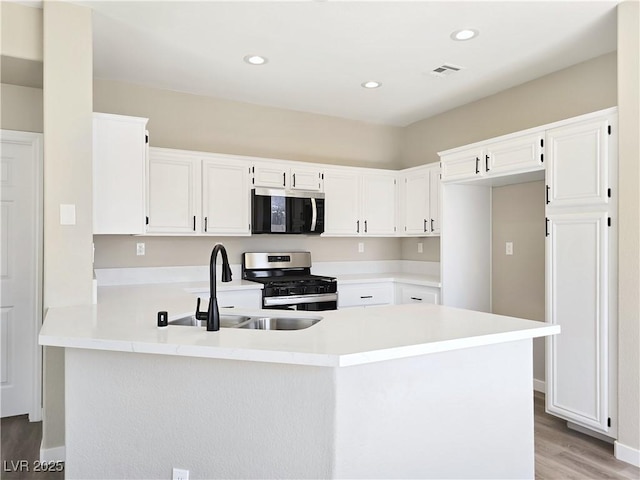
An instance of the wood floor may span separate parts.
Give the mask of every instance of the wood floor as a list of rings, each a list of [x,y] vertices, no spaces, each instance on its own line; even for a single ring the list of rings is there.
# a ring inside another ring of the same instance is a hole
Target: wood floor
[[[613,455],[613,445],[567,429],[565,421],[544,413],[544,395],[536,392],[534,396],[535,420],[536,479],[574,479],[578,480],[595,479],[640,479],[640,469],[615,459]],[[9,480],[16,479],[25,479],[56,480],[64,478],[63,473],[43,473],[6,471],[11,470],[12,460],[15,466],[19,460],[27,460],[31,467],[38,458],[41,439],[41,422],[29,423],[26,415],[1,419],[1,446],[2,468],[0,478]]]

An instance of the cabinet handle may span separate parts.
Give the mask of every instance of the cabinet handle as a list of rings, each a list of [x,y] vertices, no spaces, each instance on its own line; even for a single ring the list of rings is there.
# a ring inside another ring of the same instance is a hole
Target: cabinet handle
[[[205,217],[204,220],[204,230],[205,234],[207,232],[208,218],[209,217]]]
[[[548,226],[549,220],[548,218],[545,218],[545,237],[548,237],[549,235],[549,230]]]
[[[196,216],[193,216],[193,230],[195,233],[196,229]]]
[[[295,187],[296,183],[295,177],[296,179],[296,175],[295,172],[292,176],[293,182],[293,187]]]
[[[365,220],[364,223],[364,232],[367,233],[367,220]]]
[[[434,219],[430,219],[430,228],[432,234],[434,230]]]
[[[370,299],[374,297],[371,295],[367,295],[365,296],[360,296],[361,299]]]
[[[546,204],[549,204],[550,202],[549,198],[550,186],[547,185],[546,188]]]
[[[423,231],[426,232],[427,232],[427,221],[425,218],[423,221]]]
[[[476,157],[476,169],[475,173],[478,174],[479,172],[479,157]]]
[[[412,301],[413,300],[417,301],[421,301],[423,300],[422,298],[414,297],[410,297]]]
[[[360,222],[361,221],[357,220],[357,233],[359,233],[359,226]]]
[[[283,187],[286,186],[286,172],[283,172]]]
[[[486,172],[489,172],[490,170],[488,164],[489,159],[489,155],[486,155],[485,158],[485,168]]]

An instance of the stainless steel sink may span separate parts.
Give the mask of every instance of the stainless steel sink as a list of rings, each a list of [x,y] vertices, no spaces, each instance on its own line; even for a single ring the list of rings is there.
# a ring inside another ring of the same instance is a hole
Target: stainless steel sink
[[[255,316],[233,315],[220,315],[220,326],[224,328],[234,328],[264,330],[299,330],[308,328],[320,321],[323,317],[277,317]],[[206,327],[206,321],[196,319],[194,315],[190,315],[169,321],[168,325],[185,326],[193,326]]]
[[[317,323],[321,320],[321,317],[304,318],[282,317],[251,317],[248,321],[238,325],[238,328],[246,329],[269,330],[299,330],[307,328]]]
[[[251,317],[239,315],[220,315],[220,326],[226,328],[231,328],[238,327],[242,323],[248,321]],[[178,318],[168,322],[169,325],[188,326],[193,326],[206,327],[206,320],[197,320],[194,315],[189,315],[189,316]]]

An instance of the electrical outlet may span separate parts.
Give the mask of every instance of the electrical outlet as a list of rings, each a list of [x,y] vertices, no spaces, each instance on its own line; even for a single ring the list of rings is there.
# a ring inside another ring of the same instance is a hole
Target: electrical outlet
[[[364,253],[364,244],[363,242],[359,242],[358,245],[358,252],[360,253]]]
[[[136,246],[136,255],[139,256],[144,256],[145,254],[145,243],[137,243]]]
[[[513,255],[513,242],[506,242],[506,255]]]
[[[422,242],[418,242],[417,245],[417,252],[419,253],[423,253],[423,244]]]
[[[188,480],[189,478],[189,470],[176,468],[173,468],[172,475],[172,480]]]

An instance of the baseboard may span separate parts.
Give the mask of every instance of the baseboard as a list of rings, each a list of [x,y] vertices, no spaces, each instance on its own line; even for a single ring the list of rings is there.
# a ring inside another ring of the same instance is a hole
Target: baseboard
[[[65,461],[66,453],[65,446],[56,447],[47,449],[43,448],[41,443],[40,452],[40,462],[50,462]]]
[[[533,387],[534,391],[537,391],[542,393],[546,393],[546,383],[545,381],[534,378],[533,381]]]
[[[615,441],[614,444],[614,454],[617,459],[635,466],[640,468],[640,450],[630,447]]]

